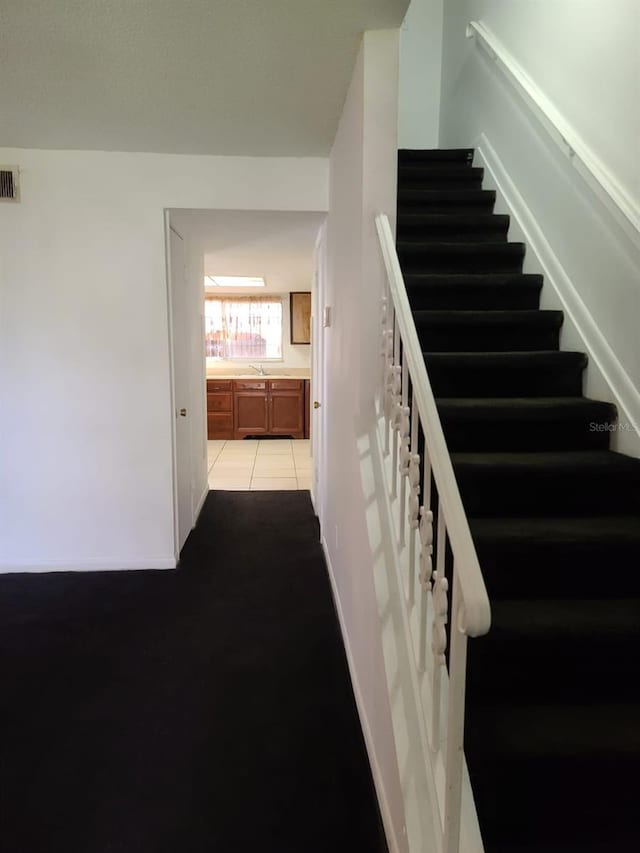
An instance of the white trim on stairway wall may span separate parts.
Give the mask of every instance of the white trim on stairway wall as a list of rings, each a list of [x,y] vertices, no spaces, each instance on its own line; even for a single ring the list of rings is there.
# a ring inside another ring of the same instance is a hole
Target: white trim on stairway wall
[[[481,133],[475,144],[475,164],[485,168],[484,188],[496,190],[498,203],[512,216],[509,239],[518,239],[519,235],[513,233],[515,224],[527,246],[527,256],[534,256],[545,279],[545,285],[551,286],[565,314],[563,333],[567,338],[572,330],[589,357],[587,371],[590,396],[606,394],[608,399],[618,407],[619,421],[627,421],[632,428],[628,431],[612,433],[612,448],[640,457],[640,393],[600,330],[597,322],[581,298],[577,289],[555,253],[540,224],[525,201],[486,134]]]

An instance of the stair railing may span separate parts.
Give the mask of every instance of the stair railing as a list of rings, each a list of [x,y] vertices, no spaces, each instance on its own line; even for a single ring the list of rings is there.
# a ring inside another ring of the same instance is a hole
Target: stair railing
[[[430,683],[428,707],[423,706],[433,767],[443,768],[444,778],[438,795],[442,853],[459,853],[464,759],[463,755],[467,638],[485,634],[490,629],[491,615],[487,592],[451,462],[409,302],[389,221],[382,213],[375,220],[386,271],[386,284],[382,308],[382,382],[380,400],[384,422],[384,453],[391,457],[390,498],[398,506],[397,545],[399,551],[407,550],[406,606],[415,613],[414,657],[418,673]]]

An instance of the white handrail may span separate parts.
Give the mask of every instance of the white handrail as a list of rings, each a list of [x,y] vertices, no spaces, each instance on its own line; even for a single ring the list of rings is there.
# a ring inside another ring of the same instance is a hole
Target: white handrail
[[[488,632],[491,622],[491,614],[489,600],[450,458],[412,314],[388,218],[383,213],[376,216],[376,227],[378,232],[397,324],[412,383],[413,392],[429,450],[429,458],[438,489],[439,500],[446,520],[450,543],[456,562],[462,597],[458,628],[470,637],[480,636]]]
[[[497,65],[521,96],[554,141],[568,157],[578,172],[625,228],[635,242],[640,236],[640,208],[568,122],[564,118],[553,104],[531,79],[501,42],[482,22],[472,21],[466,27],[466,38],[475,38]]]

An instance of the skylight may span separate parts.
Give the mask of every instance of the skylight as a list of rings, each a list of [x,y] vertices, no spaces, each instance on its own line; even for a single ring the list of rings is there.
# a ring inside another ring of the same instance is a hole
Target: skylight
[[[236,287],[265,287],[265,280],[263,277],[247,276],[226,276],[205,276],[205,285],[225,288]]]

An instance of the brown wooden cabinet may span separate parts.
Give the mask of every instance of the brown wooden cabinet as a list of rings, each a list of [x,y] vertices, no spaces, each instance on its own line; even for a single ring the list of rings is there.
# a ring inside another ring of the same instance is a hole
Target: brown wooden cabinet
[[[207,382],[207,433],[208,439],[232,439],[234,428],[233,401],[233,384],[231,380],[209,380]]]
[[[241,439],[250,435],[291,436],[297,440],[305,437],[306,429],[305,396],[305,379],[265,379],[257,378],[242,380],[207,380],[207,418],[209,439]]]
[[[269,380],[234,380],[234,435],[237,440],[249,435],[290,435],[294,438],[302,438],[304,431],[304,406],[303,380],[283,379]]]

